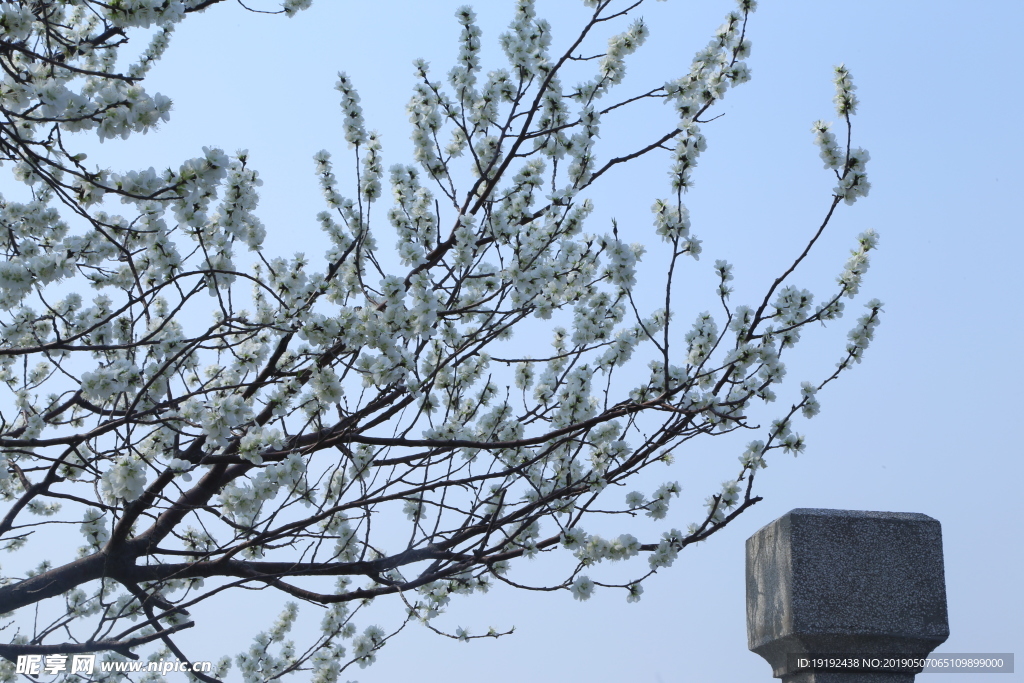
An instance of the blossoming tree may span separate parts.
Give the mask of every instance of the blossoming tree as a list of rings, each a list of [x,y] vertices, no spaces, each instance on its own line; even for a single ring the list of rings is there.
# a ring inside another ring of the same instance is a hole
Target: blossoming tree
[[[850,117],[857,103],[847,70],[835,70],[842,144],[824,121],[812,126],[826,169],[838,179],[824,220],[761,296],[745,306],[730,302],[732,267],[716,261],[718,312],[674,311],[675,274],[702,251],[682,199],[706,142],[699,127],[728,89],[749,79],[747,25],[755,0],[741,0],[683,75],[639,93],[612,96],[649,31],[634,14],[643,1],[584,0],[590,18],[563,50],[553,51],[550,24],[536,16],[533,0],[515,0],[512,23],[499,40],[508,64],[484,73],[474,13],[458,9],[460,55],[446,78],[436,79],[420,61],[409,106],[415,162],[385,168],[379,136],[365,129],[355,85],[342,73],[338,81],[346,138],[359,170],[347,197],[326,151],[315,155],[315,169],[327,203],[318,220],[330,248],[314,259],[273,257],[261,247],[266,231],[256,215],[258,176],[245,155],[209,149],[175,169],[117,172],[89,165],[74,147],[84,134],[123,139],[167,121],[171,101],[142,87],[148,71],[167,49],[175,25],[220,0],[25,0],[0,3],[0,157],[17,180],[0,200],[0,377],[7,389],[0,404],[0,541],[7,550],[46,561],[0,583],[0,612],[10,627],[0,648],[8,681],[18,656],[91,653],[114,659],[173,656],[185,661],[214,653],[182,652],[175,635],[195,625],[189,609],[249,587],[276,591],[320,607],[319,636],[299,646],[285,639],[298,610],[293,603],[235,664],[249,682],[301,671],[316,681],[334,681],[350,664],[369,665],[391,633],[360,621],[360,611],[373,599],[390,599],[406,620],[430,624],[451,598],[515,580],[516,560],[547,551],[565,552],[573,566],[546,585],[584,599],[603,585],[639,600],[644,578],[673,563],[682,548],[709,537],[758,501],[752,483],[772,450],[802,451],[792,420],[818,412],[816,393],[862,357],[879,317],[877,300],[857,322],[836,370],[800,393],[741,455],[736,474],[706,499],[706,514],[685,531],[667,530],[657,539],[603,538],[586,530],[595,514],[614,512],[662,520],[681,487],[669,482],[648,493],[624,490],[630,479],[695,437],[745,429],[750,404],[772,401],[785,374],[782,353],[798,344],[805,326],[838,318],[857,291],[877,237],[863,233],[834,288],[815,304],[811,293],[789,283],[838,208],[867,193],[866,152],[850,146]],[[653,225],[666,253],[657,304],[634,293],[643,245],[627,243],[618,230],[585,232],[591,190],[639,156],[668,152],[670,181],[653,206]],[[629,154],[602,159],[596,144],[604,116],[643,100],[662,100],[675,109],[674,120]],[[598,563],[637,557],[631,581],[602,583]],[[118,49],[140,34],[150,42],[133,65],[117,69]],[[81,533],[78,551],[52,551],[70,524]],[[590,79],[571,86],[561,80],[569,69],[589,69]],[[285,0],[283,14],[305,9],[310,0]],[[227,676],[232,660],[225,660],[203,681]],[[523,345],[543,327],[551,342]]]

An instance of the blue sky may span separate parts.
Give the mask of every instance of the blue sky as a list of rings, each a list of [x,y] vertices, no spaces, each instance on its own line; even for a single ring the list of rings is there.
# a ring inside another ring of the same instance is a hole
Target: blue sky
[[[766,681],[769,665],[745,648],[744,540],[759,528],[797,506],[923,512],[942,522],[951,635],[941,652],[1013,652],[1024,640],[1024,592],[1018,579],[1024,541],[1018,483],[1022,373],[1019,358],[1022,289],[1018,266],[1024,243],[1018,201],[1022,178],[1018,57],[1013,49],[1024,6],[1011,2],[854,3],[764,0],[750,22],[752,81],[730,92],[716,112],[725,116],[702,128],[709,141],[687,201],[705,255],[683,275],[693,286],[692,299],[681,298],[679,313],[688,320],[708,306],[714,259],[725,258],[736,265],[736,301],[754,297],[788,264],[823,217],[834,181],[821,167],[809,128],[815,119],[833,120],[831,66],[844,62],[853,74],[861,102],[853,142],[870,150],[871,196],[841,210],[795,282],[823,293],[838,273],[859,232],[873,227],[882,237],[859,301],[883,299],[886,314],[863,364],[821,393],[822,414],[796,428],[808,438],[808,451],[796,459],[777,454],[757,480],[762,501],[708,543],[687,549],[674,566],[650,580],[641,603],[627,605],[622,592],[600,591],[584,604],[564,592],[539,594],[499,590],[453,602],[445,625],[479,632],[516,625],[514,636],[465,645],[412,626],[382,650],[374,667],[348,674],[362,681],[650,681]],[[183,22],[147,87],[175,100],[171,121],[155,134],[107,143],[89,158],[119,168],[174,165],[210,144],[231,152],[245,147],[264,181],[259,215],[268,229],[267,252],[319,251],[322,247],[314,218],[323,206],[310,157],[323,147],[335,153],[342,182],[346,153],[334,83],[339,69],[348,72],[360,93],[368,127],[382,132],[386,165],[412,160],[405,110],[413,81],[411,61],[422,56],[443,76],[456,55],[455,2],[318,0],[294,19],[250,14],[229,1]],[[669,0],[642,8],[652,38],[630,61],[624,94],[680,76],[732,6],[727,2]],[[588,230],[607,232],[613,216],[630,238],[654,245],[649,205],[667,193],[664,158],[604,180]],[[666,525],[685,528],[720,481],[734,473],[742,442],[726,438],[693,444],[662,477],[684,487]],[[260,592],[260,602],[218,612],[182,641],[206,648],[210,659],[239,652],[277,615],[277,602]],[[789,390],[829,370],[839,358],[858,303],[843,320],[805,341],[789,364]],[[608,149],[624,148],[670,112],[655,108],[604,123],[601,136]],[[501,66],[495,40],[511,16],[511,2],[491,0],[476,7],[484,33],[484,70]],[[568,39],[584,8],[575,0],[539,0],[538,11],[555,25],[555,48]],[[521,563],[524,576],[544,574],[546,560]],[[391,603],[378,607],[382,620],[401,606]]]

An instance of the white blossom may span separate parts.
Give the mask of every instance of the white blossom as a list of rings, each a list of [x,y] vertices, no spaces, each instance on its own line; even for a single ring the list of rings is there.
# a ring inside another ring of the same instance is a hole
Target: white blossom
[[[102,476],[102,489],[105,497],[113,501],[131,502],[139,498],[143,493],[146,482],[146,462],[135,456],[121,456]]]
[[[575,600],[585,601],[590,598],[594,591],[595,586],[593,581],[587,576],[581,575],[575,580],[571,586],[571,592]]]

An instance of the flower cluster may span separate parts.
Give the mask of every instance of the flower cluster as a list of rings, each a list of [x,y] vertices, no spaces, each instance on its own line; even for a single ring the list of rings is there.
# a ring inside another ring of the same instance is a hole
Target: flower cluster
[[[859,363],[862,359],[863,354],[874,336],[874,332],[880,321],[879,314],[882,309],[882,302],[877,299],[873,299],[864,305],[869,309],[869,313],[865,314],[859,318],[856,326],[848,333],[847,358],[838,364],[841,369],[847,367],[849,358]]]
[[[867,179],[866,172],[866,163],[870,158],[869,152],[861,148],[855,148],[848,152],[844,173],[834,191],[836,196],[840,198],[848,205],[852,205],[858,197],[868,196],[870,185]]]
[[[812,131],[815,135],[814,143],[820,148],[820,156],[826,169],[831,169],[839,172],[845,161],[844,155],[841,151],[835,136],[831,131],[831,125],[819,119],[812,126]]]
[[[254,526],[265,503],[274,499],[283,487],[290,494],[304,495],[305,491],[305,462],[301,457],[293,453],[280,462],[265,467],[249,480],[248,484],[229,483],[218,497],[224,512],[240,524],[247,526]]]
[[[858,247],[851,251],[851,256],[846,263],[843,272],[838,276],[837,281],[843,288],[843,294],[850,298],[854,297],[859,291],[863,277],[869,268],[870,262],[868,254],[877,247],[879,236],[874,230],[870,229],[858,236]]]
[[[385,633],[379,626],[372,625],[365,628],[363,633],[353,639],[352,645],[353,649],[353,656],[361,668],[365,668],[376,661],[376,652],[383,645]]]
[[[581,102],[588,103],[607,94],[612,87],[621,83],[626,74],[625,58],[643,45],[649,35],[649,31],[643,21],[639,19],[632,23],[626,31],[609,39],[607,50],[599,64],[598,75],[592,80],[577,86],[573,98]]]
[[[500,35],[499,42],[509,61],[519,77],[524,79],[542,74],[550,69],[547,50],[551,41],[551,26],[546,20],[536,19],[535,0],[516,0],[516,10],[514,18],[509,27],[509,31]]]
[[[279,676],[296,664],[295,644],[291,641],[284,641],[285,636],[291,631],[297,616],[298,608],[294,602],[288,602],[269,632],[259,632],[248,652],[239,653],[235,660],[246,683],[255,683]],[[281,643],[280,653],[276,655],[269,651],[270,645]]]
[[[113,463],[103,475],[101,481],[103,496],[112,502],[122,501],[131,502],[139,498],[143,493],[146,482],[146,463],[141,459],[135,456],[123,456]]]
[[[80,530],[90,547],[98,547],[104,543],[109,539],[109,532],[107,522],[103,513],[99,510],[95,508],[89,508],[86,511]]]
[[[139,380],[140,370],[127,360],[119,359],[104,367],[99,367],[95,371],[82,373],[81,389],[84,395],[100,402],[104,402],[113,396],[127,391],[134,384]]]

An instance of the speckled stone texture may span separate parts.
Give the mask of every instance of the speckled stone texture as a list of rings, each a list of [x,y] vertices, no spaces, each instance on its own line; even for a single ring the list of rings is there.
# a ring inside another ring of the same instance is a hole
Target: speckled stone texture
[[[816,509],[795,509],[763,528],[748,539],[746,549],[747,617],[748,647],[771,663],[773,675],[787,683],[911,683],[919,669],[889,672],[799,670],[789,655],[887,655],[926,656],[949,636],[940,523],[924,514]]]
[[[812,671],[801,671],[801,672],[781,677],[785,683],[915,683],[915,673],[862,672],[834,672]]]

